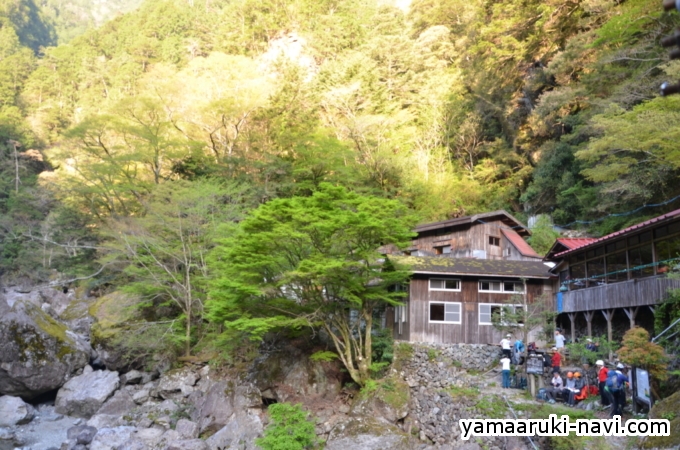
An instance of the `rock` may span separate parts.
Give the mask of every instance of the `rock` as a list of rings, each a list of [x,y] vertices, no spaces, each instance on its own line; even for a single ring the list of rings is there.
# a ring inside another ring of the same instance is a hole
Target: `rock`
[[[96,413],[119,386],[119,378],[117,372],[105,371],[96,371],[75,377],[70,380],[58,391],[55,403],[56,408],[56,412],[77,417],[90,418]]]
[[[136,407],[133,397],[127,391],[121,390],[117,390],[115,394],[104,403],[99,409],[96,414],[104,414],[122,416]]]
[[[149,394],[149,390],[143,389],[134,394],[131,399],[137,404],[142,404],[149,400],[150,396]]]
[[[82,374],[88,374],[94,371],[94,370],[88,363],[83,369]]]
[[[165,433],[165,430],[157,428],[144,428],[135,430],[135,438],[142,441],[147,442],[154,442],[160,440],[161,436]]]
[[[207,439],[206,442],[210,450],[219,450],[232,448],[243,441],[247,449],[255,449],[254,440],[261,435],[263,429],[263,425],[260,419],[257,415],[245,413],[240,413],[235,415],[229,423]]]
[[[9,427],[28,423],[35,417],[35,410],[31,405],[27,404],[19,397],[7,396],[2,396],[0,399],[0,427]]]
[[[26,400],[46,392],[59,388],[69,377],[88,363],[91,349],[86,341],[69,331],[66,325],[50,316],[36,306],[28,302],[18,301],[10,308],[6,302],[0,301],[0,395],[20,396]]]
[[[236,413],[246,412],[248,408],[259,406],[261,399],[259,390],[250,385],[234,387],[225,381],[220,381],[213,384],[206,393],[197,392],[189,398],[194,407],[190,418],[199,425],[201,433],[208,432],[216,432],[225,426],[229,422],[231,417]]]
[[[133,370],[121,375],[120,380],[122,386],[130,384],[138,384],[142,381],[143,375],[140,371]]]
[[[90,445],[90,450],[116,450],[130,439],[135,430],[135,427],[121,426],[120,427],[100,429],[95,436]]]
[[[209,450],[209,448],[205,441],[198,439],[192,439],[188,440],[184,440],[176,441],[172,442],[167,445],[166,450]]]
[[[175,429],[184,439],[194,439],[198,438],[200,429],[198,425],[194,422],[185,419],[181,419],[177,421]]]
[[[351,408],[350,415],[355,416],[364,416],[376,418],[385,422],[394,424],[408,415],[409,409],[410,390],[404,381],[396,377],[389,378],[389,389],[384,382],[380,388],[367,396],[359,397],[354,403]]]
[[[90,444],[97,433],[97,429],[94,427],[86,425],[78,425],[73,427],[72,427],[67,430],[67,436],[69,440],[75,440],[77,444],[86,445]]]
[[[98,429],[108,428],[112,428],[117,427],[123,425],[122,420],[119,416],[104,414],[97,414],[89,419],[87,422],[87,425],[92,426]]]
[[[330,436],[324,448],[327,450],[345,450],[349,449],[378,450],[388,449],[395,450],[409,450],[417,447],[412,443],[408,435],[396,427],[388,425],[382,422],[369,417],[363,417],[359,418],[353,418],[346,422],[341,424],[336,428],[338,431]]]
[[[0,428],[0,441],[4,441],[13,440],[15,436],[15,432],[7,428]]]
[[[162,417],[158,417],[155,421],[156,424],[161,426],[165,428],[165,429],[169,429],[171,427],[172,423],[172,419],[168,416],[160,416]]]
[[[331,363],[310,360],[308,355],[296,347],[289,346],[280,351],[270,353],[257,359],[254,364],[254,368],[248,380],[254,383],[256,387],[262,391],[270,389],[273,393],[273,397],[278,401],[294,402],[316,396],[320,398],[329,399],[335,398],[341,389],[341,377],[340,365],[337,361]]]
[[[174,401],[170,400],[165,400],[157,406],[157,409],[162,412],[169,413],[173,413],[179,410],[179,407]]]
[[[158,388],[158,391],[162,399],[177,398],[179,393],[184,398],[194,391],[193,386],[195,385],[199,378],[197,374],[188,368],[183,368],[166,373],[161,377]]]

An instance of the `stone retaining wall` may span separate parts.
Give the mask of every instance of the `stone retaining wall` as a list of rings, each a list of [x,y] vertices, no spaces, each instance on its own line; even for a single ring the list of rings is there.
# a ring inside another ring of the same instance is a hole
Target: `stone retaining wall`
[[[454,365],[468,370],[481,371],[489,370],[491,366],[499,361],[501,356],[501,351],[499,346],[480,344],[445,344],[423,343],[406,344],[411,345],[415,348],[428,350],[431,349],[440,354],[446,359],[450,359]]]

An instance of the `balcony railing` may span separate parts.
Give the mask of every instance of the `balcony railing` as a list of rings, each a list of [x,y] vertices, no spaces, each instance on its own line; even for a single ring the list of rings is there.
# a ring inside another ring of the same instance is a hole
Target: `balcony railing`
[[[653,277],[642,278],[570,291],[562,293],[562,312],[588,311],[649,305],[654,305],[663,301],[668,295],[667,290],[673,288],[680,288],[680,279],[670,279],[663,275],[651,276]]]

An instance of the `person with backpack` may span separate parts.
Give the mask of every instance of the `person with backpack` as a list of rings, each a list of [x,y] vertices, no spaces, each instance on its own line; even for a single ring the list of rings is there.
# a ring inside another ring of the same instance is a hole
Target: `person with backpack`
[[[611,403],[607,394],[605,390],[605,385],[607,380],[608,370],[605,366],[603,360],[597,360],[596,365],[598,368],[598,387],[601,397],[601,404],[605,409],[611,406]]]
[[[609,396],[609,399],[612,405],[611,417],[622,415],[623,398],[622,395],[625,383],[629,382],[628,378],[625,375],[613,370],[608,372],[607,379],[605,385],[605,389]]]
[[[525,347],[521,339],[517,339],[514,344],[513,348],[513,352],[512,363],[516,365],[521,365],[522,363],[522,354],[524,351]]]

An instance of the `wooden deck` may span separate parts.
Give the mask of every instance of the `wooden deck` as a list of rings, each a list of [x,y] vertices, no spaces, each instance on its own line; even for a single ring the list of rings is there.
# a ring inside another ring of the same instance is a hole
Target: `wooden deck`
[[[658,304],[665,299],[669,288],[680,288],[680,279],[670,279],[663,275],[650,277],[609,284],[572,291],[562,293],[562,312],[590,311]]]

